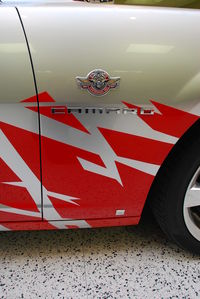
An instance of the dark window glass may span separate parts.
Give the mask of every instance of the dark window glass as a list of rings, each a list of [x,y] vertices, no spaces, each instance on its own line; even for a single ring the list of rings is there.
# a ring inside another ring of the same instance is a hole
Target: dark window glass
[[[123,4],[142,5],[167,7],[171,7],[190,8],[200,8],[200,0],[115,0],[115,3],[122,4]]]

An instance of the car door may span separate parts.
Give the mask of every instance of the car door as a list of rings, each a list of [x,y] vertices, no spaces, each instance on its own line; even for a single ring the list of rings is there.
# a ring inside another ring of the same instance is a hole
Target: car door
[[[30,103],[35,106],[37,112],[37,100],[30,59],[23,29],[17,11],[14,7],[10,7],[0,4],[0,223],[5,227],[7,222],[14,222],[7,225],[10,229],[14,228],[16,222],[27,221],[39,221],[42,219],[41,198],[40,166],[39,137],[38,114],[29,109]]]
[[[140,215],[153,179],[164,159],[177,140],[186,128],[182,120],[187,118],[185,115],[167,106],[184,100],[185,93],[181,95],[182,87],[192,79],[200,65],[198,59],[191,60],[187,64],[183,64],[189,53],[194,57],[199,57],[199,46],[194,46],[195,42],[190,33],[193,29],[193,36],[198,35],[199,16],[193,11],[184,10],[184,17],[175,10],[169,9],[155,9],[107,4],[83,3],[74,1],[56,5],[49,3],[32,7],[18,6],[31,48],[39,95],[41,130],[41,148],[44,219],[52,220],[87,219],[94,219],[128,217],[136,217]],[[102,77],[108,83],[102,88],[97,85],[102,83]],[[191,119],[186,124],[192,124],[196,118]],[[32,111],[37,111],[36,107],[31,107]],[[156,99],[152,103],[149,99]]]

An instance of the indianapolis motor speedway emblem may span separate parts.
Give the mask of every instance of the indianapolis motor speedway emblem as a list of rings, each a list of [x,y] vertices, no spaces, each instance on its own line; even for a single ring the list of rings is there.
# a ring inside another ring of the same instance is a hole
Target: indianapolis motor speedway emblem
[[[108,73],[106,71],[99,69],[97,69],[92,71],[85,77],[76,77],[77,82],[79,87],[82,89],[87,89],[90,94],[93,95],[98,96],[102,96],[106,95],[109,91],[111,89],[113,89],[120,85],[120,77],[110,77]]]

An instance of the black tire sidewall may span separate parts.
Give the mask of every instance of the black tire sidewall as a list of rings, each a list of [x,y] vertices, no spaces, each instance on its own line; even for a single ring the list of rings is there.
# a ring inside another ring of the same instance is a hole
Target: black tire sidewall
[[[172,167],[171,175],[166,185],[167,187],[165,201],[165,213],[167,221],[168,230],[172,239],[182,247],[199,254],[200,252],[200,243],[188,230],[184,220],[183,210],[185,197],[186,192],[189,184],[195,173],[200,166],[200,140],[188,148],[178,157],[177,156]]]

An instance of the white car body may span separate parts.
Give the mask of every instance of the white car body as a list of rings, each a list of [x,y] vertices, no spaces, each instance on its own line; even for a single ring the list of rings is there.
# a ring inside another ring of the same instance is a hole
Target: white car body
[[[138,224],[147,197],[155,176],[169,153],[175,145],[200,117],[200,10],[117,5],[112,3],[89,3],[69,0],[61,2],[36,2],[32,3],[10,2],[0,4],[0,163],[0,224],[2,230],[70,228]],[[78,86],[77,77],[86,78],[94,70],[103,70],[109,74],[110,78],[120,78],[120,83],[116,88],[112,88],[103,96],[95,96]]]

